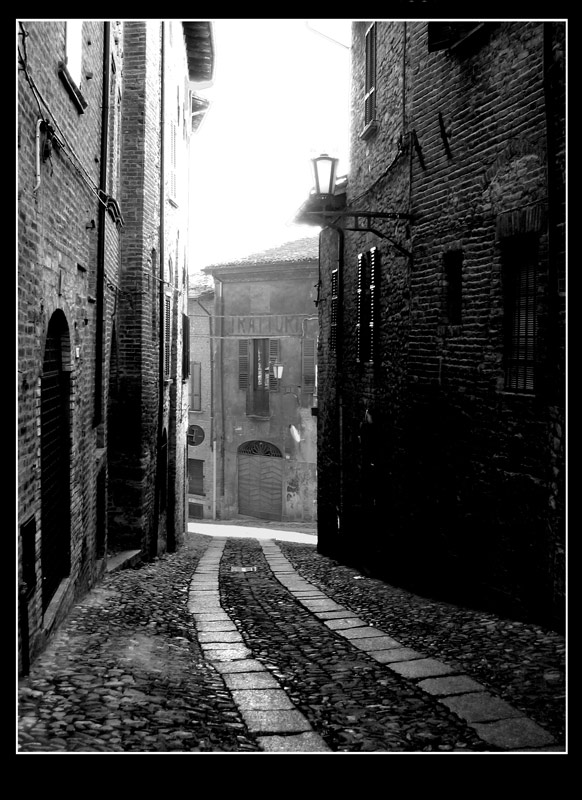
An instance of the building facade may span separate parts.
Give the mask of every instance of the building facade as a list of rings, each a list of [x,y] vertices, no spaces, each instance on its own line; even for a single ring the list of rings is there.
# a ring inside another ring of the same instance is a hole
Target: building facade
[[[180,545],[186,523],[186,448],[188,355],[187,278],[188,196],[188,148],[205,104],[195,89],[212,78],[213,52],[211,24],[164,21],[30,21],[18,23],[18,431],[19,655],[23,672],[71,607],[103,575],[109,553],[134,549],[146,560]]]
[[[202,271],[214,279],[214,309],[211,321],[212,361],[213,456],[212,471],[205,467],[205,481],[211,484],[215,518],[228,519],[243,516],[276,521],[311,521],[317,518],[316,501],[317,473],[316,460],[317,347],[318,325],[316,305],[318,274],[318,242],[316,237],[308,237],[233,262],[208,266]]]
[[[296,221],[320,224],[321,290],[319,356],[318,481],[318,546],[321,552],[366,566],[388,579],[421,591],[485,606],[560,628],[564,621],[564,527],[565,91],[565,22],[480,22],[371,21],[352,23],[351,171],[333,198],[309,197]]]

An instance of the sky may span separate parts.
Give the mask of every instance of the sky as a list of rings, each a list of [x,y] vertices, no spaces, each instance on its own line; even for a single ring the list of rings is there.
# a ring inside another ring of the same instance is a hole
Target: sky
[[[191,143],[191,230],[190,272],[196,272],[208,264],[231,260],[295,239],[318,234],[319,228],[291,224],[294,215],[307,198],[313,184],[310,159],[324,152],[340,158],[338,176],[348,172],[350,20],[256,19],[213,20],[215,63],[213,86],[197,92],[211,102],[206,117]]]

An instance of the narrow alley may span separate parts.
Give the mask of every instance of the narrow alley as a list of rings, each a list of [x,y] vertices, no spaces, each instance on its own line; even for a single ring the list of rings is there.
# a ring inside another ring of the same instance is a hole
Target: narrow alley
[[[19,684],[19,753],[350,753],[485,754],[489,753],[565,753],[565,638],[546,629],[416,596],[317,554],[315,535],[192,523],[182,549],[139,567],[113,570],[77,605]]]

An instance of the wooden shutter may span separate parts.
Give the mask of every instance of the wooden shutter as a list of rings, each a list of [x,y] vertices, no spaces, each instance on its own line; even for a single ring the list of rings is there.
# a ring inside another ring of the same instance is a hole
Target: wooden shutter
[[[304,391],[313,392],[315,385],[315,363],[316,359],[315,346],[315,339],[311,338],[305,338],[303,341],[303,362],[302,366],[303,382],[303,387]]]
[[[359,363],[365,361],[365,345],[364,340],[365,336],[364,332],[365,328],[365,267],[366,259],[364,254],[360,253],[358,256],[357,277],[357,300],[356,323],[356,358]]]
[[[190,494],[204,495],[204,476],[203,472],[204,464],[204,460],[192,459],[188,459],[188,475],[189,485],[188,490]]]
[[[201,411],[201,362],[191,362],[190,379],[190,386],[191,390],[190,397],[190,409],[194,411]]]
[[[187,380],[190,375],[190,331],[189,318],[187,314],[182,314],[182,321],[182,380]]]
[[[365,96],[364,100],[365,108],[365,126],[374,121],[376,116],[376,22],[369,29],[366,34],[365,46],[366,50]]]
[[[338,311],[339,295],[339,269],[332,270],[331,279],[331,311],[330,334],[330,348],[331,352],[336,352],[337,346]]]
[[[369,361],[374,361],[378,335],[379,325],[380,272],[379,255],[377,248],[372,248],[368,254],[369,268]]]
[[[238,385],[240,390],[246,391],[249,386],[249,376],[250,372],[249,355],[249,339],[239,339],[238,341],[239,377]]]
[[[269,339],[269,389],[272,391],[278,391],[278,381],[275,375],[274,376],[273,364],[280,361],[280,339]]]
[[[166,377],[170,375],[171,359],[171,302],[170,297],[166,296],[165,301],[164,330],[164,371]]]

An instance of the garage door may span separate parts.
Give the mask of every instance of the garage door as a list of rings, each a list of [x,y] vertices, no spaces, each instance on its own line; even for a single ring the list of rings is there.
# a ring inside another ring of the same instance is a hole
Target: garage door
[[[265,519],[278,521],[282,520],[282,494],[283,462],[281,452],[273,445],[267,442],[257,441],[252,441],[240,446],[238,453],[238,497],[240,514]]]

